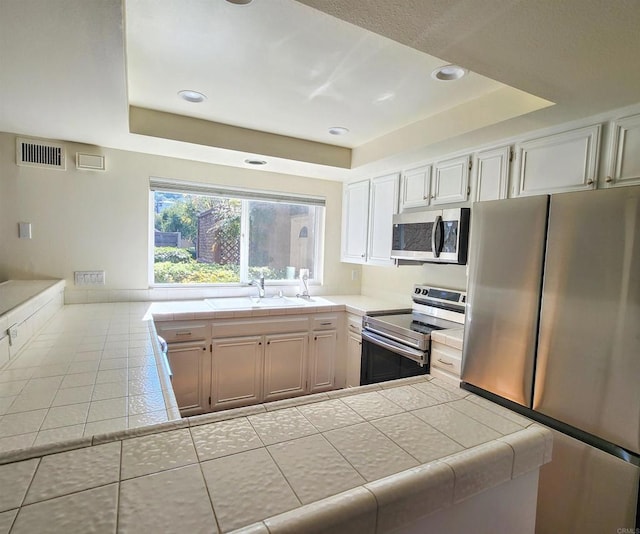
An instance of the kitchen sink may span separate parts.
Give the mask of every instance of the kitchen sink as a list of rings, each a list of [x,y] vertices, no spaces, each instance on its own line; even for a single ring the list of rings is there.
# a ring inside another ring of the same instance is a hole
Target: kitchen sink
[[[250,297],[233,297],[231,298],[215,298],[205,299],[206,302],[215,309],[237,309],[262,308],[298,307],[308,305],[305,299],[285,297],[266,297],[262,298]]]

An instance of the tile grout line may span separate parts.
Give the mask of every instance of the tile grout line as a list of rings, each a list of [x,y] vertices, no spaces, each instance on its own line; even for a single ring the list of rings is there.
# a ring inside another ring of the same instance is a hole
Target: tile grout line
[[[479,407],[480,409],[484,409],[492,415],[507,422],[515,425],[521,428],[512,432],[506,433],[506,434],[475,417],[453,406],[453,402],[458,402],[453,400],[450,404],[450,407],[457,412],[468,417],[473,420],[482,425],[502,435],[502,437],[507,436],[525,428],[517,423],[511,421],[480,406]],[[463,398],[459,400],[464,400]]]
[[[116,510],[116,527],[115,531],[118,532],[119,528],[120,516],[120,501],[121,495],[122,473],[123,451],[123,443],[124,442],[120,441],[120,448],[119,465],[117,487]]]
[[[198,451],[195,442],[191,433],[191,428],[187,427],[191,442],[196,454],[198,468],[204,484],[213,516],[218,532],[221,533],[223,532],[216,514],[212,496],[211,495],[204,472],[202,468],[202,462],[200,461]]]

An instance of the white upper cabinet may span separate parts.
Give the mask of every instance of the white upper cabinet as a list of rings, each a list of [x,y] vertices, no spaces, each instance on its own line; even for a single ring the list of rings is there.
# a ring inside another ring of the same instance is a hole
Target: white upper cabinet
[[[476,183],[475,200],[480,201],[506,199],[508,195],[509,170],[512,152],[510,146],[481,151],[476,154]]]
[[[470,156],[463,156],[438,162],[433,166],[433,181],[431,195],[431,205],[447,204],[467,201],[469,190],[469,182],[470,160]]]
[[[394,262],[390,258],[392,242],[392,223],[393,215],[397,213],[399,182],[399,173],[394,173],[369,180],[347,184],[344,188],[342,230],[341,261],[345,262],[378,265],[390,265]]]
[[[612,139],[610,155],[610,166],[606,182],[609,186],[639,184],[640,182],[640,115],[635,115],[614,121],[612,124]]]
[[[428,165],[413,169],[403,172],[401,179],[400,192],[400,212],[413,208],[419,208],[428,206],[430,202],[431,180],[432,165]]]
[[[342,226],[342,235],[341,260],[345,262],[356,263],[366,263],[367,236],[369,207],[369,180],[359,182],[346,184],[344,188],[343,203]]]
[[[396,173],[372,179],[370,187],[369,235],[368,242],[367,263],[375,265],[390,265],[394,262],[390,257],[392,246],[392,231],[393,215],[397,213],[398,199],[399,175]]]
[[[601,125],[594,125],[519,143],[518,148],[517,176],[514,182],[514,196],[530,195],[594,189],[597,181],[596,176]]]

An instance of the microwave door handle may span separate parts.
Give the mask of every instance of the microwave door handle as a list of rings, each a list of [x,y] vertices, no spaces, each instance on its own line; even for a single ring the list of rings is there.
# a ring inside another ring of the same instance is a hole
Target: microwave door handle
[[[435,258],[439,257],[443,247],[442,216],[438,215],[434,219],[432,234],[432,251]]]

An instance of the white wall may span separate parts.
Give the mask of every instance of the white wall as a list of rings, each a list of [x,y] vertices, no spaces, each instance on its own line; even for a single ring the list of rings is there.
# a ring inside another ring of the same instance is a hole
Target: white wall
[[[93,293],[92,300],[106,300],[100,291],[133,290],[130,295],[144,298],[149,286],[148,271],[149,221],[149,176],[266,190],[326,196],[326,212],[324,270],[324,284],[315,293],[332,294],[360,293],[359,280],[351,281],[351,266],[339,262],[341,206],[342,183],[203,163],[159,156],[67,143],[67,171],[61,171],[17,166],[15,162],[15,134],[0,133],[0,280],[51,278],[66,279],[68,291],[73,292],[73,272],[77,270],[105,270],[106,285]],[[75,153],[79,150],[83,152],[105,154],[107,170],[103,172],[75,170]],[[18,239],[17,222],[31,222],[32,240]]]
[[[363,266],[361,291],[363,295],[380,297],[393,302],[399,302],[410,307],[412,291],[414,284],[424,284],[453,289],[466,290],[467,280],[467,267],[456,265],[425,264],[420,266],[405,266],[393,267]]]

